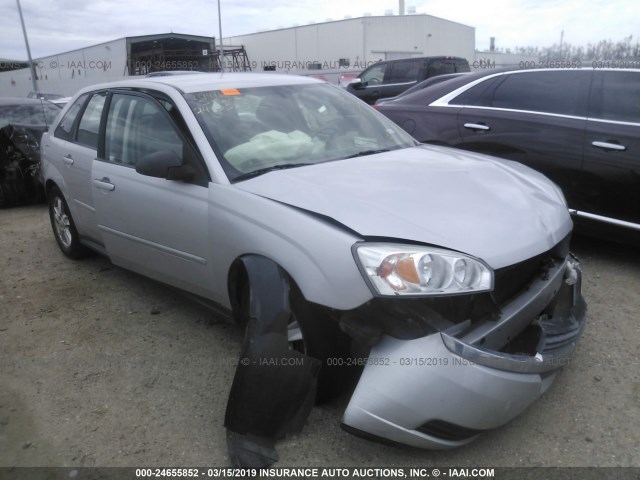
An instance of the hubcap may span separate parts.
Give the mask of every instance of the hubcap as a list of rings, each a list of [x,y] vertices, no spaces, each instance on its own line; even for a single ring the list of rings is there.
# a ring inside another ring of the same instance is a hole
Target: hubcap
[[[57,237],[65,248],[69,248],[72,242],[72,238],[69,218],[65,211],[63,201],[60,197],[56,196],[53,203],[53,208],[54,224]]]

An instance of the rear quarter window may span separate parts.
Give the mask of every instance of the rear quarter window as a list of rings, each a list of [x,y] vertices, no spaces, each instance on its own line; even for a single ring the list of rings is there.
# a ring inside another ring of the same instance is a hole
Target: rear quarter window
[[[89,95],[90,94],[85,94],[80,96],[68,110],[58,125],[54,133],[54,137],[69,141],[73,141],[74,132],[73,130],[77,117]]]
[[[91,148],[97,149],[98,141],[98,137],[101,117],[106,97],[106,92],[102,92],[93,96],[87,105],[78,125],[77,142]]]
[[[483,84],[474,87],[475,98],[471,98],[472,93],[470,90],[465,104],[469,105],[567,115],[585,117],[587,112],[587,99],[591,75],[591,71],[543,71],[539,72],[526,72],[510,74],[499,77],[492,86],[478,94]],[[454,100],[460,101],[461,95]]]

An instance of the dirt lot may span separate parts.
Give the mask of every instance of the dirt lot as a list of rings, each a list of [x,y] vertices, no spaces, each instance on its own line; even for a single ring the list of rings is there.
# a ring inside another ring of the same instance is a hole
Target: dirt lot
[[[169,289],[113,266],[99,255],[79,262],[68,261],[59,251],[52,236],[45,206],[0,210],[0,458],[0,466],[223,466],[228,464],[223,416],[241,339],[238,331]],[[517,420],[455,451],[435,452],[378,445],[347,434],[338,427],[347,399],[314,409],[302,433],[279,443],[280,466],[627,466],[640,466],[640,249],[577,237],[573,248],[584,263],[584,291],[589,307],[589,323],[573,365],[564,370],[546,395]]]

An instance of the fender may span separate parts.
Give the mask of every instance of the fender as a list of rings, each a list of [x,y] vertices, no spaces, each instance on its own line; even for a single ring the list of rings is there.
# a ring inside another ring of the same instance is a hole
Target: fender
[[[268,466],[279,459],[274,443],[288,434],[301,430],[313,406],[321,361],[289,349],[287,327],[292,315],[289,297],[291,287],[288,277],[282,268],[269,259],[259,256],[245,256],[240,259],[246,272],[249,286],[249,318],[238,364],[229,396],[224,423],[227,430],[227,443],[232,466],[242,468],[256,468]]]

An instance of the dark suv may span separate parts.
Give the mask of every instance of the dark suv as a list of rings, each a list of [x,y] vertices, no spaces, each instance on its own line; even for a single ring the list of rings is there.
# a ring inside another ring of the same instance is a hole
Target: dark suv
[[[615,234],[635,242],[640,239],[640,70],[620,69],[546,69],[540,70],[513,70],[466,75],[381,105],[378,109],[422,142],[444,144],[519,161],[542,172],[562,187],[577,224],[593,233],[602,233],[605,224],[607,234]]]
[[[383,61],[376,63],[365,70],[347,86],[347,90],[369,104],[373,104],[379,99],[396,96],[425,79],[439,75],[470,71],[469,63],[465,58],[446,56],[434,56]]]

